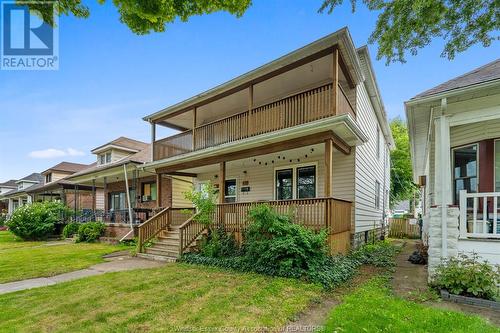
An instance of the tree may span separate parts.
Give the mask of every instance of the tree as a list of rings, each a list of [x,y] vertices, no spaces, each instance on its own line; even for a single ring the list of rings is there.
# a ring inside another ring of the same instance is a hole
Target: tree
[[[375,29],[369,38],[369,42],[378,44],[377,59],[385,58],[387,64],[394,62],[405,62],[406,51],[415,56],[419,50],[430,44],[433,38],[439,37],[446,41],[441,56],[453,59],[457,53],[463,52],[473,45],[481,43],[484,47],[490,46],[492,42],[500,40],[500,0],[360,0],[369,10],[379,13]],[[165,31],[166,25],[178,19],[184,22],[193,16],[225,11],[238,17],[242,16],[251,5],[252,0],[112,0],[120,15],[120,21],[124,23],[136,34]],[[73,15],[80,18],[87,18],[91,12],[80,0],[59,0],[55,11],[57,15]],[[53,24],[51,8],[42,2],[28,3],[29,9],[36,9],[46,22]],[[343,4],[345,0],[324,0],[318,12],[332,13],[336,7]],[[359,0],[349,0],[354,13]],[[107,0],[96,0],[101,4]]]
[[[390,1],[378,0],[362,0],[369,10],[379,12],[375,29],[369,38],[369,42],[378,44],[377,59],[386,58],[386,63],[395,62],[405,62],[406,50],[415,56],[418,50],[428,45],[434,37],[444,38],[445,44],[441,56],[452,60],[457,53],[463,52],[473,45],[481,43],[484,47],[490,46],[492,42],[500,39],[499,31],[500,27],[500,0],[394,0]],[[319,11],[332,13],[334,8],[342,4],[345,0],[325,0]],[[356,9],[358,0],[350,0],[353,13]]]
[[[147,34],[151,32],[161,32],[165,31],[166,24],[171,23],[178,19],[184,22],[188,20],[191,16],[198,15],[208,14],[220,11],[225,11],[238,17],[242,16],[251,4],[251,0],[139,0],[113,0],[114,5],[116,6],[120,15],[120,21],[126,24],[135,34]],[[90,14],[89,8],[82,3],[81,0],[59,0],[54,10],[56,15],[73,15],[79,18],[87,18]],[[53,16],[52,7],[46,2],[35,2],[27,4],[30,10],[36,10],[45,22],[53,25]],[[96,0],[103,5],[106,0]]]
[[[410,148],[408,132],[406,124],[400,118],[396,118],[391,121],[390,125],[396,147],[391,153],[391,191],[390,206],[392,207],[400,201],[413,199],[413,195],[417,187],[413,182],[412,173],[412,168],[410,154]]]

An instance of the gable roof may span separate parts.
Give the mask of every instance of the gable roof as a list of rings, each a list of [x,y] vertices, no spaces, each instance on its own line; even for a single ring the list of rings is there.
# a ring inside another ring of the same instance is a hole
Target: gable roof
[[[473,70],[443,83],[437,86],[423,92],[415,96],[411,100],[423,98],[457,89],[500,79],[500,58],[496,60]]]
[[[33,173],[29,175],[20,179],[21,180],[16,181],[16,183],[25,182],[32,182],[36,183],[43,182],[43,176],[39,173]]]
[[[67,162],[62,162],[42,172],[43,175],[49,171],[57,171],[69,173],[74,173],[82,170],[89,167],[89,165],[77,163]]]
[[[1,183],[0,182],[0,187],[11,188],[17,188],[16,180],[17,182],[17,180],[12,179],[5,182]]]
[[[105,149],[111,148],[115,148],[127,150],[133,152],[138,152],[142,150],[147,148],[148,144],[144,142],[125,137],[122,136],[118,138],[102,145],[95,148],[90,151],[93,153],[97,153]]]

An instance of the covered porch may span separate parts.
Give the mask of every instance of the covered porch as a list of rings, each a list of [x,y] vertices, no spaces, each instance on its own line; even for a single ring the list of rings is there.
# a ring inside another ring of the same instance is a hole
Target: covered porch
[[[248,224],[248,210],[260,203],[268,203],[282,213],[292,213],[295,222],[317,231],[324,229],[328,232],[330,249],[335,253],[348,251],[350,245],[354,189],[354,148],[331,131],[326,131],[275,143],[264,143],[256,147],[156,168],[156,173],[168,175],[181,175],[193,177],[195,187],[200,189],[202,184],[210,182],[217,188],[218,202],[214,220],[217,225],[234,234],[237,240],[241,241],[243,233]],[[179,253],[186,251],[204,229],[200,225],[189,219],[179,226]],[[146,225],[155,223],[164,227],[170,225],[166,212],[161,223],[161,213],[143,225],[151,236],[151,229]],[[149,236],[139,231],[139,240],[142,244],[147,241]]]

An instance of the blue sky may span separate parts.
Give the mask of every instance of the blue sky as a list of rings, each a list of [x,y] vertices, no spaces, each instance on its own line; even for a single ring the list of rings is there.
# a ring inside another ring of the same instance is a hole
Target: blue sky
[[[316,13],[322,1],[300,0],[254,0],[254,4],[241,19],[222,13],[192,18],[186,23],[179,22],[167,27],[166,32],[140,36],[135,35],[119,21],[117,13],[110,0],[103,6],[89,0],[92,15],[86,20],[67,17],[60,18],[59,43],[60,62],[58,71],[0,71],[0,181],[22,177],[32,172],[40,172],[63,160],[84,163],[94,162],[91,149],[122,135],[145,141],[149,140],[149,125],[140,118],[148,114],[210,88],[348,25],[356,46],[364,45],[375,25],[376,15],[360,6],[355,14],[351,14],[349,1],[331,15]],[[385,61],[373,61],[381,92],[389,118],[404,116],[403,102],[422,91],[493,60],[500,54],[500,46],[498,42],[489,48],[474,47],[450,61],[440,57],[443,44],[440,39],[414,57],[408,54],[407,63],[385,66]],[[372,58],[376,56],[376,45],[369,45]]]

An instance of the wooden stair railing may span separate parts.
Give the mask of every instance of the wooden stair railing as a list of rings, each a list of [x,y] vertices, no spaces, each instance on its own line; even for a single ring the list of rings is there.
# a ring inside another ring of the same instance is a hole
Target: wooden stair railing
[[[182,255],[187,248],[199,237],[206,228],[203,224],[200,223],[195,220],[197,215],[195,214],[181,225],[179,227],[179,234],[180,240],[179,255]]]
[[[167,207],[149,219],[138,226],[138,252],[142,252],[145,243],[150,240],[154,237],[161,231],[168,228],[170,221],[170,215],[169,213],[171,208]]]

